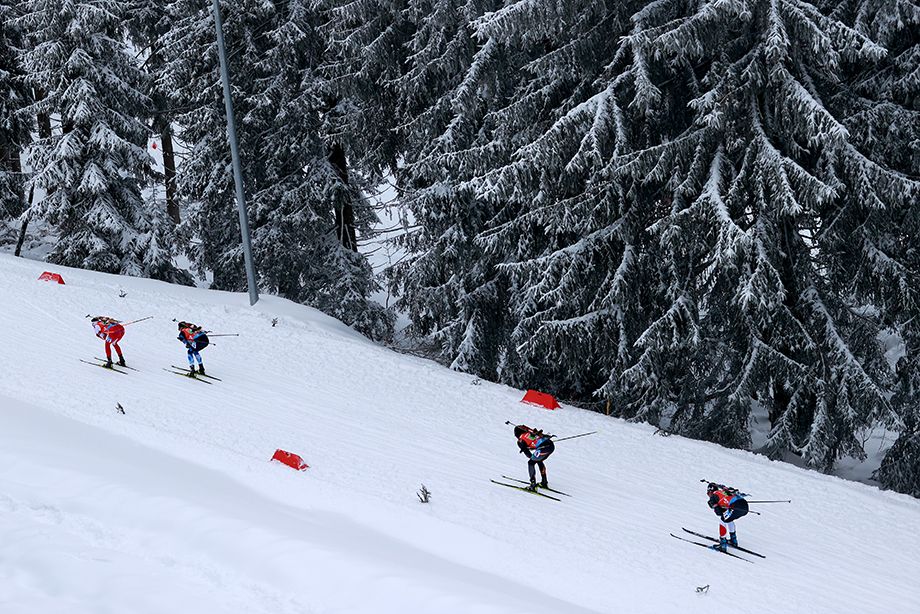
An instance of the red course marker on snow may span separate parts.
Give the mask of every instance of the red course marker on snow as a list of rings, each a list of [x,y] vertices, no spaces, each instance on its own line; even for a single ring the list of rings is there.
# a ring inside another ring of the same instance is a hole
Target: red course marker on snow
[[[549,394],[533,390],[528,390],[521,402],[553,410],[560,408],[560,406],[554,396]]]
[[[272,460],[280,462],[297,470],[304,470],[309,467],[299,455],[279,449],[277,449],[273,455]]]
[[[64,285],[65,283],[61,275],[60,274],[44,271],[37,280],[44,281],[51,281],[56,282],[59,284]]]

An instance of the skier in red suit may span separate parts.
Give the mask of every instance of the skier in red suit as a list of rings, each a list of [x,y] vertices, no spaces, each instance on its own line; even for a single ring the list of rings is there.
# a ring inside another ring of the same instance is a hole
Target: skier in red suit
[[[104,316],[96,316],[91,319],[96,336],[105,341],[105,350],[107,362],[103,365],[108,368],[112,368],[113,364],[112,362],[111,347],[114,347],[118,356],[118,363],[121,367],[126,365],[119,342],[123,338],[125,331],[124,326],[119,322],[112,318]]]

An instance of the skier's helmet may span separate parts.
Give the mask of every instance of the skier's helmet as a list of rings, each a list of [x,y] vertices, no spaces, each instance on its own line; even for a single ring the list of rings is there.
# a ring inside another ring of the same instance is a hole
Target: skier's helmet
[[[182,321],[178,322],[178,329],[181,330],[189,326],[188,323],[184,322],[185,321]]]
[[[514,429],[514,433],[516,438],[519,438],[524,434],[528,432],[528,430],[525,426],[521,425],[517,425]]]
[[[93,318],[92,316],[91,322],[97,322],[103,319],[102,318],[101,316],[94,316]]]
[[[707,494],[710,494],[718,490],[718,484],[711,482],[707,484]]]

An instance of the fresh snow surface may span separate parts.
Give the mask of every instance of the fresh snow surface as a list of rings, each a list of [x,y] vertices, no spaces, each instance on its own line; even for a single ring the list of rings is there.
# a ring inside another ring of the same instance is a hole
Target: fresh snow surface
[[[48,265],[0,255],[0,305],[6,324],[0,374],[0,610],[3,614],[194,613],[552,614],[699,612],[917,613],[920,602],[920,501],[681,437],[658,437],[648,428],[570,407],[551,412],[519,403],[523,392],[491,384],[373,345],[340,323],[305,307],[267,296],[253,309],[245,296],[65,269],[65,286],[35,280]],[[741,544],[768,556],[751,564],[673,539],[683,526],[714,535],[717,529],[700,477],[733,484],[761,499],[792,498],[791,504],[751,506],[763,514],[738,520]],[[507,420],[537,426],[561,436],[596,430],[598,435],[562,442],[547,463],[551,485],[574,495],[558,502],[489,483],[502,474],[527,476]],[[130,326],[122,345],[129,363],[142,371],[122,376],[78,361],[102,354],[85,314],[107,314],[127,321],[153,314],[155,319]],[[237,337],[220,337],[203,352],[209,372],[225,380],[209,386],[161,370],[186,360],[172,318],[186,319]],[[300,453],[311,467],[300,473],[268,460],[277,447]],[[415,497],[423,482],[434,495],[426,506]]]

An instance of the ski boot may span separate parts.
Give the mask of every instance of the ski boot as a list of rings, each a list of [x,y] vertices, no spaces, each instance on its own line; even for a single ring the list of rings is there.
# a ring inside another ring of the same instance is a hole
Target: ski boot
[[[123,356],[119,356],[119,359],[117,364],[122,367],[125,367],[126,365],[125,358],[124,360]]]
[[[727,552],[728,546],[728,540],[724,537],[720,537],[719,544],[713,544],[710,548],[724,553]]]
[[[529,490],[536,492],[537,488],[537,483],[535,480],[531,480],[530,485],[526,488]]]
[[[198,373],[201,375],[205,375],[205,370],[203,366],[203,364],[199,364],[198,367]]]
[[[738,547],[738,542],[737,537],[735,532],[731,532],[729,538],[729,544],[734,547]]]
[[[193,365],[189,367],[189,372],[187,376],[193,378],[197,377],[196,376],[196,370],[194,365]]]
[[[544,478],[539,484],[540,487],[544,488],[548,488],[548,482],[546,478]]]
[[[111,369],[113,368],[113,364],[112,360],[109,359],[102,365],[104,368]]]

